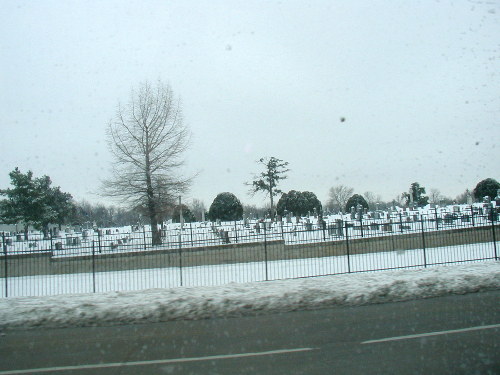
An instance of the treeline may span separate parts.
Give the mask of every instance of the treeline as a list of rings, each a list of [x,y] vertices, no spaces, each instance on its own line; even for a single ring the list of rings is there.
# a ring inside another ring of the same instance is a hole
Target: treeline
[[[359,194],[355,193],[353,188],[343,185],[338,185],[330,188],[328,201],[322,204],[314,193],[306,191],[301,192],[292,190],[287,193],[279,191],[281,195],[275,207],[269,205],[262,207],[251,205],[243,205],[235,195],[229,192],[219,193],[207,210],[202,200],[195,199],[190,202],[181,204],[172,200],[166,201],[157,212],[157,221],[161,223],[170,219],[174,222],[181,222],[181,212],[184,223],[206,220],[220,220],[225,221],[240,220],[244,217],[255,219],[286,215],[303,216],[314,213],[323,214],[347,212],[353,207],[361,206],[369,210],[385,209],[395,206],[405,207],[412,206],[422,207],[430,203],[442,205],[471,203],[481,201],[487,197],[494,200],[500,190],[500,183],[493,179],[489,178],[479,182],[473,190],[467,190],[454,199],[444,196],[436,189],[431,189],[428,195],[426,189],[417,182],[412,183],[408,191],[401,194],[391,201],[383,201],[380,196],[370,192]],[[26,235],[29,225],[47,233],[50,224],[80,226],[115,227],[140,224],[149,224],[148,209],[139,205],[132,208],[127,208],[99,203],[95,204],[84,201],[76,202],[69,193],[62,192],[60,187],[53,187],[51,179],[47,176],[35,178],[30,170],[24,174],[17,168],[9,174],[12,188],[0,190],[5,199],[0,200],[0,223],[9,224],[23,224]]]

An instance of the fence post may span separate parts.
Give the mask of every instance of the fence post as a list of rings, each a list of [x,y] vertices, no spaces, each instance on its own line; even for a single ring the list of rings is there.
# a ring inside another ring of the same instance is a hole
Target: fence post
[[[192,227],[192,223],[191,221],[189,222],[190,228],[190,232],[191,246],[194,247],[193,234]]]
[[[179,262],[180,280],[180,286],[183,286],[183,281],[182,262],[182,233],[183,232],[179,231],[178,241],[179,255]]]
[[[349,244],[348,227],[347,223],[346,221],[344,225],[345,231],[346,245],[347,257],[348,273],[351,273],[350,260],[350,253]]]
[[[402,234],[403,232],[403,228],[402,215],[400,211],[399,213],[400,225],[400,230]]]
[[[440,229],[439,228],[439,224],[437,212],[437,207],[434,207],[435,220],[436,224],[436,230]]]
[[[360,220],[360,225],[361,235],[362,239],[364,237],[363,228],[362,214],[361,214],[360,218],[359,222]]]
[[[96,291],[95,276],[96,278],[95,271],[95,241],[93,238],[92,243],[92,268],[93,286],[93,293],[97,292]]]
[[[5,297],[8,297],[8,260],[7,253],[8,255],[7,249],[7,245],[4,231],[2,234],[2,238],[4,257],[5,261],[4,262],[4,266],[5,286]]]
[[[269,280],[268,275],[268,263],[267,244],[267,228],[265,220],[263,223],[264,225],[264,246],[265,264],[265,280],[267,281]]]
[[[102,253],[101,238],[101,230],[99,229],[97,229],[98,239],[98,243],[99,253]]]
[[[494,256],[496,261],[498,261],[498,256],[496,243],[495,224],[495,214],[492,210],[492,217],[491,224],[493,240],[494,248]]]
[[[421,225],[422,243],[423,248],[424,266],[424,267],[428,267],[427,266],[426,249],[424,225],[423,222],[423,218],[421,214],[421,221],[420,219]]]
[[[471,211],[471,214],[472,226],[475,227],[474,212],[472,204],[470,207]]]
[[[146,251],[147,250],[146,245],[146,235],[145,226],[143,226],[143,235],[144,247],[144,251]]]
[[[237,223],[236,219],[234,223],[235,229],[235,242],[238,243],[238,236],[237,227]]]

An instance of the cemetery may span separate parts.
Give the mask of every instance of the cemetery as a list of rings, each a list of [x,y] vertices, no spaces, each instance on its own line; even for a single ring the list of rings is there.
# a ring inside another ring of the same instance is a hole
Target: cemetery
[[[27,241],[24,234],[6,232],[0,233],[2,253],[0,257],[0,296],[4,297],[162,288],[191,285],[219,285],[234,282],[243,282],[314,276],[437,265],[445,265],[450,263],[498,260],[498,240],[500,233],[498,222],[499,201],[440,207],[434,206],[404,208],[396,207],[386,211],[379,210],[369,211],[358,206],[347,213],[311,213],[303,217],[295,217],[292,212],[283,217],[258,219],[247,217],[240,221],[225,222],[163,223],[160,229],[162,244],[151,246],[151,228],[145,224],[116,228],[77,227],[51,230],[48,237],[37,231],[29,231]]]
[[[292,213],[275,220],[246,218],[240,221],[230,222],[163,223],[161,230],[162,244],[152,247],[150,227],[137,225],[118,228],[67,228],[62,231],[54,229],[49,238],[44,238],[41,232],[31,231],[27,241],[22,235],[14,233],[2,233],[0,246],[3,250],[0,261],[6,265],[0,271],[0,278],[7,273],[10,277],[50,274],[59,274],[98,271],[115,271],[133,269],[206,265],[323,257],[391,251],[400,251],[496,241],[500,228],[496,223],[497,217],[497,202],[489,202],[441,207],[409,208],[403,209],[398,207],[387,211],[368,211],[360,207],[347,214],[338,213],[322,215],[315,213],[305,217],[293,217]]]

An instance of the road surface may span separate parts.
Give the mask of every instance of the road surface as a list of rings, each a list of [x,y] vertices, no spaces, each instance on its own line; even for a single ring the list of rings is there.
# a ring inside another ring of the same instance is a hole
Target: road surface
[[[0,375],[15,374],[268,374],[500,374],[500,291],[487,292],[422,300],[355,307],[339,307],[313,311],[300,311],[281,314],[195,321],[182,321],[126,326],[23,330],[5,331],[0,338]]]

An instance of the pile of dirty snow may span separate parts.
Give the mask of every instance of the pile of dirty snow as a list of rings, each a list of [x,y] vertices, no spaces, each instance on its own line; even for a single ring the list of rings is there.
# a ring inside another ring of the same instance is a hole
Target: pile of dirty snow
[[[191,287],[91,294],[62,295],[46,297],[28,297],[8,298],[0,300],[0,329],[16,328],[84,326],[97,325],[114,325],[187,319],[191,320],[233,316],[263,314],[340,306],[350,306],[417,299],[500,289],[500,262],[488,262],[474,264],[442,266],[433,268],[338,275],[304,279],[298,279],[203,287]]]

